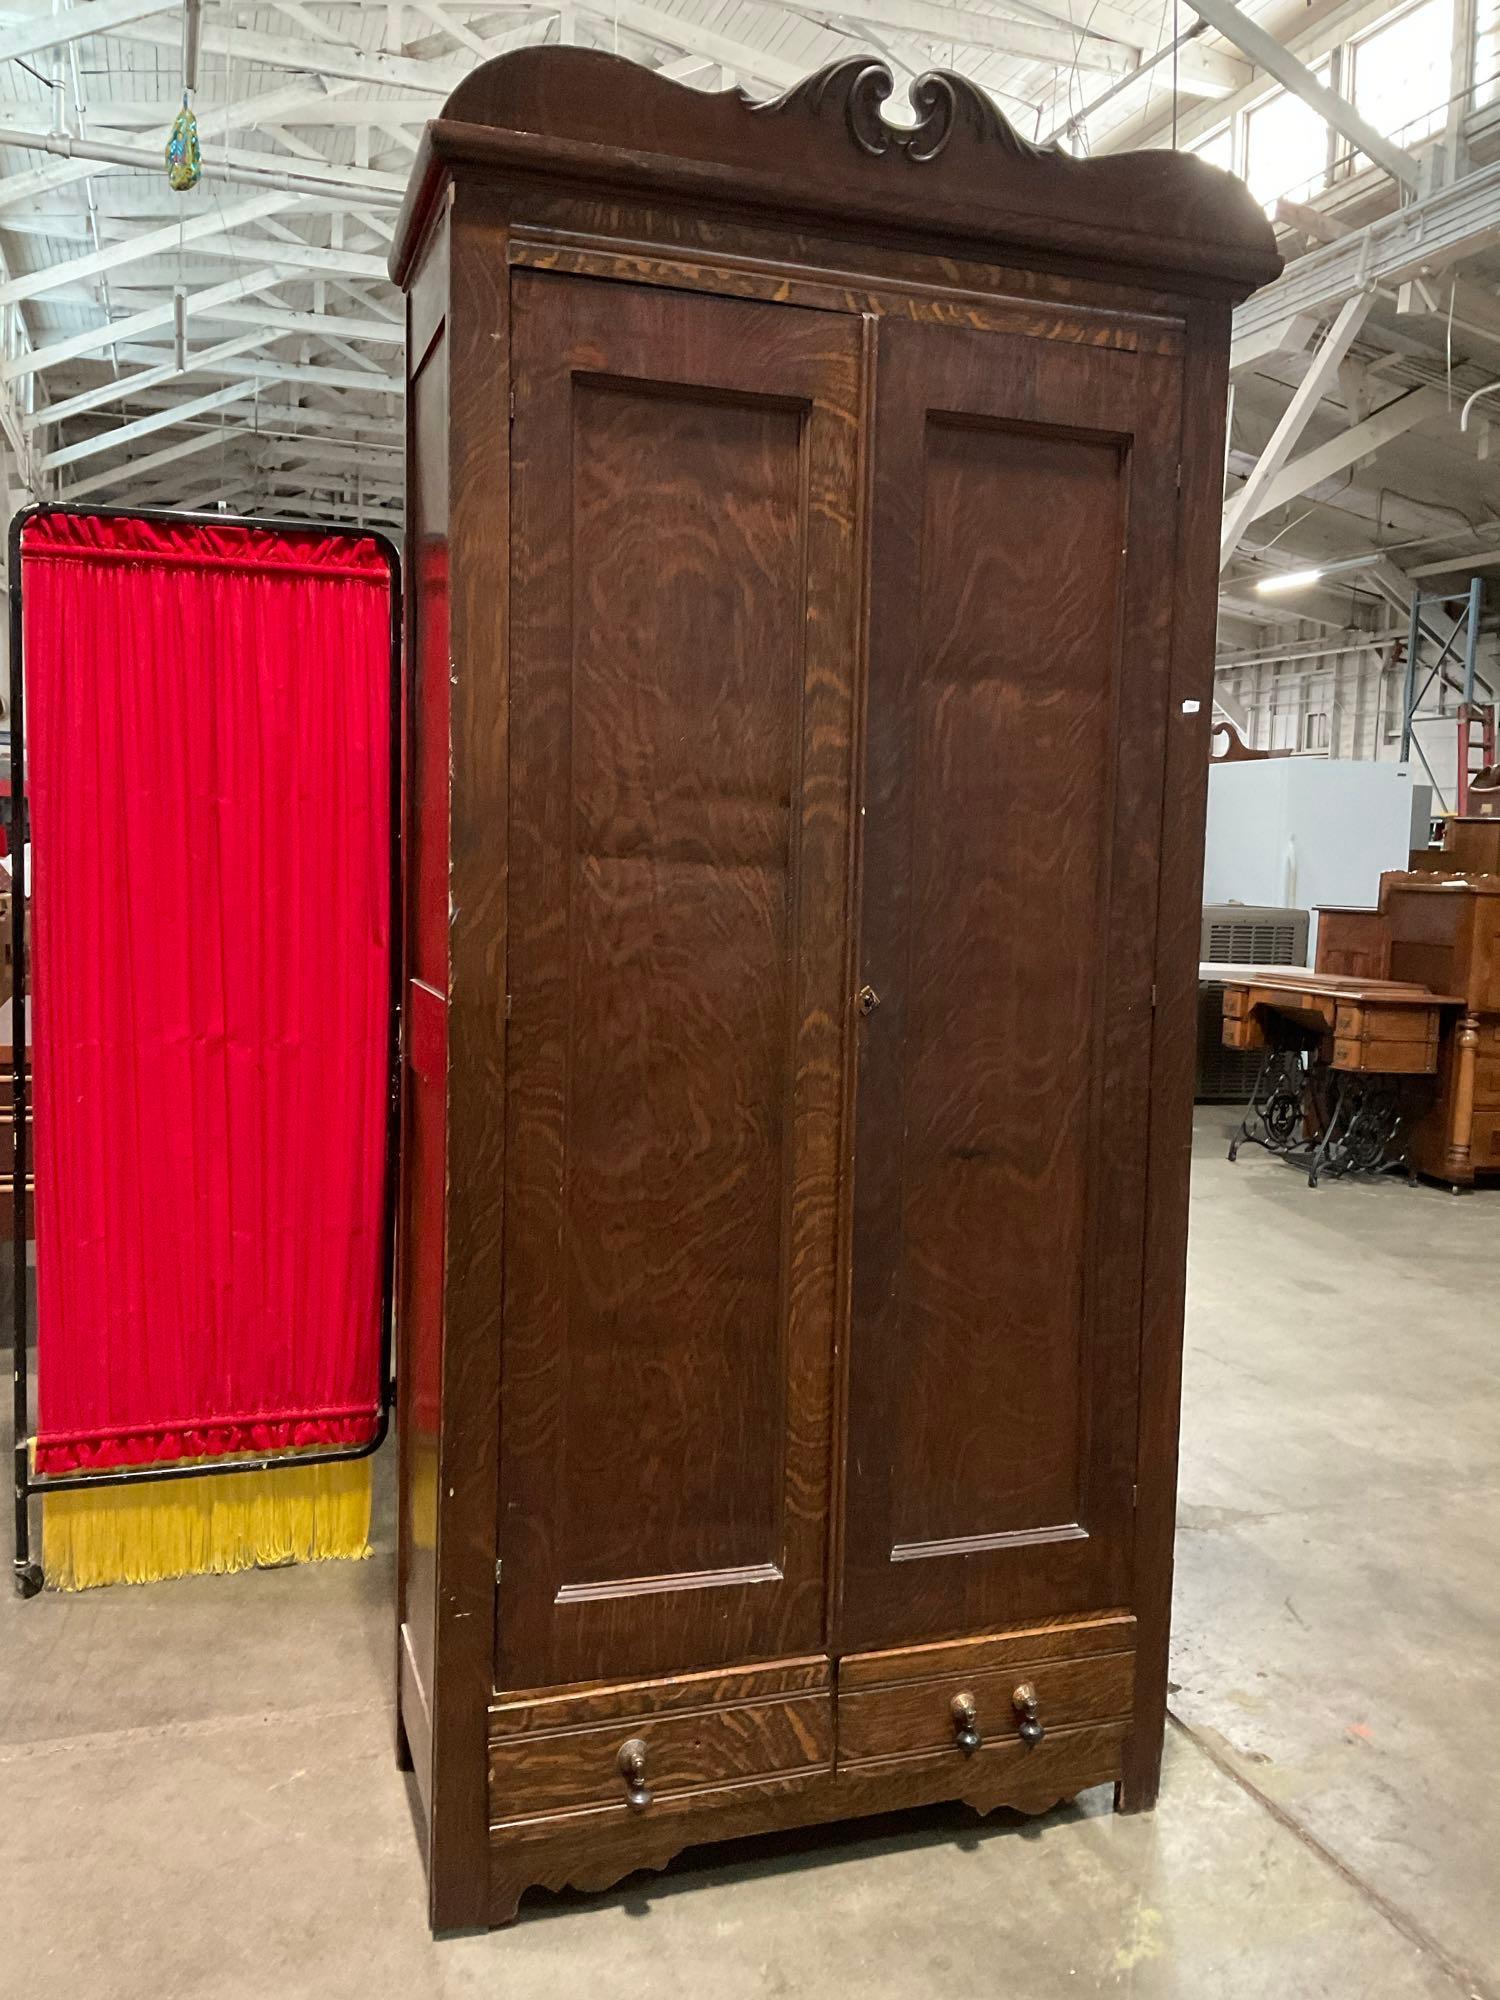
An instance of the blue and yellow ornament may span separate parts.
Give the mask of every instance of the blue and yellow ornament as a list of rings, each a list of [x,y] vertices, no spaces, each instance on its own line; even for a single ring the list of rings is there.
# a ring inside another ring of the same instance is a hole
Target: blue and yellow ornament
[[[185,91],[181,109],[174,120],[165,150],[165,156],[170,186],[176,191],[185,192],[196,186],[201,178],[201,155],[196,120]]]

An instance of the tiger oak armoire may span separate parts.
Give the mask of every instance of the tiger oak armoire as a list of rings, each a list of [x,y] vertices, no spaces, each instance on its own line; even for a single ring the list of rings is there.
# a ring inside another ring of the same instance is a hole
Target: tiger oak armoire
[[[895,124],[880,62],[845,60],[773,102],[698,92],[602,53],[547,46],[477,68],[426,130],[393,255],[408,301],[407,895],[400,1285],[399,1745],[420,1797],[435,1929],[506,1922],[528,1886],[602,1886],[698,1843],[942,1800],[1034,1810],[1109,1781],[1123,1810],[1154,1803],[1164,1722],[1200,885],[1230,309],[1279,269],[1269,225],[1239,182],[1166,150],[1085,160],[1025,143],[965,79],[924,76]]]

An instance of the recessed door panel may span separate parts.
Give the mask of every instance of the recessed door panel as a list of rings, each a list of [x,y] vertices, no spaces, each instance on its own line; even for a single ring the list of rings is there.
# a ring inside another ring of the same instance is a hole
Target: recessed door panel
[[[954,330],[884,325],[879,352],[861,943],[862,976],[879,1000],[860,1026],[843,1648],[915,1640],[1125,1602],[1129,1586],[1155,882],[1160,827],[1168,588],[1175,533],[1175,386],[1166,365],[1129,354]]]
[[[834,1284],[834,1231],[854,590],[852,549],[858,328],[833,315],[527,274],[516,279],[513,473],[511,1006],[501,1516],[500,1685],[518,1687],[699,1667],[823,1644]]]

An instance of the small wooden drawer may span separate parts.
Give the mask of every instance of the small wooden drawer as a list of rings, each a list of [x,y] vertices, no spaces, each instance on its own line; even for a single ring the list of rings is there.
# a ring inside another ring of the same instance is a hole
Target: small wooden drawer
[[[1042,1661],[840,1694],[837,1711],[838,1761],[843,1764],[951,1748],[963,1755],[959,1739],[969,1709],[980,1744],[1023,1741],[1021,1726],[1028,1712],[1016,1702],[1017,1689],[1030,1688],[1036,1696],[1034,1718],[1044,1731],[1126,1718],[1132,1710],[1134,1653],[1123,1652],[1087,1658]]]
[[[663,1714],[549,1734],[528,1734],[492,1741],[488,1749],[492,1824],[586,1807],[630,1807],[632,1784],[655,1800],[732,1783],[831,1768],[833,1740],[832,1699],[827,1692],[792,1699],[739,1704],[711,1710]],[[628,1746],[643,1745],[643,1754],[633,1763]]]
[[[1500,1170],[1500,1114],[1492,1111],[1474,1115],[1471,1126],[1470,1147],[1471,1166],[1475,1172],[1492,1173]]]
[[[1489,1056],[1481,1054],[1476,1062],[1474,1102],[1477,1109],[1500,1109],[1500,1056]]]
[[[1332,1063],[1339,1070],[1370,1074],[1431,1074],[1436,1066],[1440,1018],[1435,1006],[1370,1006],[1340,1002],[1336,1010]]]
[[[1331,1065],[1338,1070],[1366,1074],[1391,1075],[1417,1075],[1432,1074],[1437,1066],[1437,1041],[1393,1040],[1348,1040],[1340,1038],[1334,1042]]]

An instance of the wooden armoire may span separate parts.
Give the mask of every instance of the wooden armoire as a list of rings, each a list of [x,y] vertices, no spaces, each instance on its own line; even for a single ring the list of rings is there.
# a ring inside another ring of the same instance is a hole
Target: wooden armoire
[[[697,92],[602,53],[549,46],[491,61],[462,83],[424,137],[393,260],[408,299],[409,570],[405,1067],[400,1309],[399,1741],[420,1793],[435,1928],[507,1921],[528,1885],[601,1886],[700,1842],[946,1799],[1036,1809],[1108,1781],[1126,1810],[1154,1802],[1164,1722],[1200,884],[1230,308],[1279,269],[1269,225],[1239,182],[1166,150],[1086,160],[1031,146],[961,77],[923,77],[901,126],[883,116],[892,77],[875,59],[846,60],[771,103]]]

